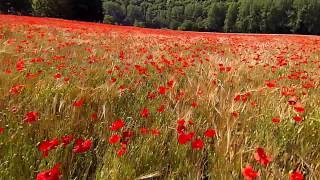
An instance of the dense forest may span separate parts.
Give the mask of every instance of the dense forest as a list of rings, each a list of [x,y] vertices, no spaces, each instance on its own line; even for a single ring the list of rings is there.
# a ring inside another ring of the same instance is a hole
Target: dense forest
[[[320,0],[0,0],[0,12],[3,13],[49,17],[54,17],[87,21],[100,22],[121,25],[132,25],[142,27],[174,29],[192,31],[227,32],[268,33],[286,33],[309,34],[320,34]]]

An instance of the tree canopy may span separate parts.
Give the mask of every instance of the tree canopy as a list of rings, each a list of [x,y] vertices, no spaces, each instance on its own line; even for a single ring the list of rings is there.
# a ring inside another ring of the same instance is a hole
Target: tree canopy
[[[120,25],[130,25],[142,27],[174,29],[193,31],[228,32],[267,33],[288,33],[311,34],[320,34],[320,0],[0,0],[0,12],[18,14],[81,20],[86,21],[102,22]]]

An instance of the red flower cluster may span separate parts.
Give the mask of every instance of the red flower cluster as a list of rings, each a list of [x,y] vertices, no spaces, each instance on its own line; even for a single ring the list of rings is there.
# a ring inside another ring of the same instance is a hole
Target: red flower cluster
[[[24,121],[26,123],[31,123],[35,122],[38,118],[38,112],[30,111],[32,112],[27,112],[25,116]]]
[[[55,149],[59,144],[59,142],[58,138],[53,138],[55,139],[49,140],[44,141],[39,145],[38,150],[42,152],[43,157],[47,157],[48,156],[48,152],[51,150]]]
[[[46,170],[38,174],[36,180],[60,180],[61,172],[60,173],[59,169],[61,165],[61,163],[57,163],[52,169],[48,170]]]
[[[264,149],[259,147],[258,149],[257,147],[256,153],[254,155],[255,158],[261,165],[266,166],[271,162],[271,157],[267,156],[264,150]]]
[[[89,140],[84,140],[81,138],[79,138],[75,140],[75,143],[72,151],[75,153],[82,153],[86,152],[91,149],[92,145],[92,140],[88,139]]]

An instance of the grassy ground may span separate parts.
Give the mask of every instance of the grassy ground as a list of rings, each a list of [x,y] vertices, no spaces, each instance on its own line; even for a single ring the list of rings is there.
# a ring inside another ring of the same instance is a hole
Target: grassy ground
[[[320,175],[320,93],[319,89],[320,75],[320,38],[311,36],[288,36],[242,35],[187,33],[112,26],[48,19],[8,16],[0,16],[0,129],[0,179],[35,179],[39,173],[52,168],[56,164],[60,162],[60,179],[245,179],[243,171],[249,164],[261,175],[256,179],[289,179],[289,172],[301,172],[305,179],[318,179]],[[268,161],[265,165],[255,156],[258,147],[264,148]],[[83,144],[78,152],[76,146],[79,138],[87,140],[88,144]],[[209,130],[216,132],[212,137],[205,132]],[[71,135],[70,143],[62,136]],[[59,143],[47,142],[43,141],[56,139]],[[40,145],[45,146],[46,150],[41,150]],[[48,157],[42,156],[47,151]]]

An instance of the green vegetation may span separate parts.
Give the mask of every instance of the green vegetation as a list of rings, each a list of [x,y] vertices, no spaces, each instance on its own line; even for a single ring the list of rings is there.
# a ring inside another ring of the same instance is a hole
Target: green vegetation
[[[86,21],[102,22],[110,24],[125,25],[144,27],[194,31],[225,32],[267,33],[287,33],[310,34],[320,34],[320,1],[316,0],[165,0],[65,0],[0,0],[0,12],[18,14],[81,20]]]

